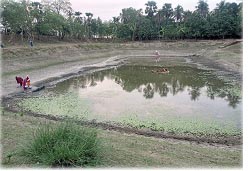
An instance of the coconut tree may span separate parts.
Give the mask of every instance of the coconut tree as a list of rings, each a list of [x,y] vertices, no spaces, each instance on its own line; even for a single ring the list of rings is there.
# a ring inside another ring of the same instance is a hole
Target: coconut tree
[[[206,18],[209,11],[209,8],[207,2],[206,2],[203,0],[199,0],[198,5],[196,7],[196,12],[198,12],[202,17]]]
[[[168,25],[168,24],[171,19],[173,15],[173,12],[172,5],[168,3],[165,3],[162,8],[162,12],[165,18],[166,23],[164,24]]]
[[[86,25],[88,32],[88,38],[91,38],[91,26],[93,14],[89,12],[85,13],[85,14],[87,17],[86,21]]]
[[[146,13],[149,18],[153,18],[153,17],[157,11],[157,6],[155,1],[149,1],[145,4],[146,6],[145,13],[145,15]]]
[[[178,5],[174,10],[174,18],[177,23],[182,21],[183,17],[183,11],[184,13],[183,8],[181,5]]]

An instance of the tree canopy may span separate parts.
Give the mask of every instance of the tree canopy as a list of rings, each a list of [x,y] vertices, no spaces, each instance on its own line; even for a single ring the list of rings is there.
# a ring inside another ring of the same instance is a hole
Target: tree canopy
[[[173,39],[211,39],[234,38],[242,38],[242,19],[243,3],[232,3],[220,1],[211,12],[206,0],[199,0],[195,7],[195,11],[184,11],[183,7],[179,4],[174,7],[169,3],[165,3],[159,10],[155,1],[149,1],[144,4],[145,9],[136,9],[132,7],[122,9],[119,16],[113,16],[112,20],[103,22],[100,17],[94,19],[94,14],[88,11],[74,11],[69,0],[42,0],[41,2],[20,0],[21,1],[9,0],[2,0],[1,5],[1,23],[3,27],[2,32],[5,34],[13,34],[20,35],[24,38],[33,39],[38,39],[42,36],[51,36],[56,37],[60,40],[65,38],[70,39],[94,39],[98,38],[111,39],[140,40]]]

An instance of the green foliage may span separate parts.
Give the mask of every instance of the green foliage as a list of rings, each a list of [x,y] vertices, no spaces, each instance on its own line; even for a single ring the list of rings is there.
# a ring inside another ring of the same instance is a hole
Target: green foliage
[[[20,3],[13,1],[4,1],[1,3],[1,7],[5,10],[3,10],[2,15],[3,20],[2,23],[5,27],[9,27],[13,30],[10,30],[15,33],[15,32],[19,32],[26,31],[29,29],[31,29],[29,23],[30,25],[30,22],[31,18],[28,18],[27,9],[26,11],[25,5],[24,3]]]
[[[199,0],[198,3],[198,5],[196,7],[196,11],[201,17],[206,18],[209,12],[209,10],[207,2],[206,2],[203,0]]]
[[[152,39],[154,34],[156,34],[155,31],[155,29],[151,20],[145,17],[142,17],[139,22],[140,22],[140,24],[138,28],[137,34],[139,38],[139,40],[147,40]]]
[[[148,17],[152,18],[157,11],[157,6],[155,1],[149,1],[145,4],[146,6],[145,13],[146,13]]]
[[[161,37],[165,39],[177,39],[192,38],[196,39],[223,38],[240,38],[242,35],[242,16],[243,6],[242,1],[240,4],[221,1],[213,11],[209,11],[209,8],[207,2],[203,0],[199,0],[194,11],[184,11],[182,6],[178,5],[174,10],[172,4],[166,2],[160,10],[159,10],[155,1],[148,1],[145,5],[145,16],[142,12],[142,9],[136,9],[131,7],[122,9],[119,17],[113,17],[113,20],[102,22],[100,18],[95,19],[93,14],[89,12],[86,12],[83,18],[81,11],[74,12],[71,8],[71,3],[67,0],[53,1],[49,3],[45,2],[33,2],[25,1],[17,2],[10,0],[4,0],[1,4],[2,9],[3,9],[1,22],[5,28],[5,34],[9,31],[13,33],[31,36],[35,34],[39,35],[57,36],[60,40],[66,37],[71,38],[82,39],[86,38],[90,39],[97,38],[115,38],[131,40],[146,40],[157,39]]]
[[[130,37],[131,34],[131,31],[128,25],[126,24],[120,24],[117,31],[117,37],[123,39],[131,39],[131,35]]]
[[[41,165],[56,167],[77,167],[81,166],[85,167],[96,166],[100,162],[99,151],[99,141],[97,137],[97,132],[94,130],[86,129],[71,123],[63,123],[58,126],[49,125],[45,125],[37,130],[34,135],[32,141],[28,142],[24,147],[20,154],[22,156],[28,159],[28,161],[38,163]]]

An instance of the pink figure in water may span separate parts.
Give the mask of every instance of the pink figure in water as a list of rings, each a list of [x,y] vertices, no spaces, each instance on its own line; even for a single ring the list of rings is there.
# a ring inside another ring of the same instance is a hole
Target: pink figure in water
[[[156,49],[155,54],[155,59],[156,63],[159,62],[160,58],[160,55],[158,51]]]

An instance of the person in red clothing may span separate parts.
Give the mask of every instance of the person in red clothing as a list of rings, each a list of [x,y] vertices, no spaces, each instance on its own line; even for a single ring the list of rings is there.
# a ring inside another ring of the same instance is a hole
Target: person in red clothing
[[[19,83],[21,88],[23,83],[23,78],[21,77],[16,76],[16,80],[18,85],[19,85]]]
[[[28,75],[27,75],[25,79],[23,79],[23,88],[24,90],[28,88],[31,88],[30,84],[31,85],[30,83],[30,79]]]
[[[32,87],[29,85],[31,85],[29,76],[27,74],[26,80],[28,89],[29,88]]]
[[[27,78],[23,79],[23,84],[22,82],[23,88],[23,90],[26,90],[27,89],[26,82],[27,84],[26,79]]]

